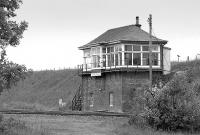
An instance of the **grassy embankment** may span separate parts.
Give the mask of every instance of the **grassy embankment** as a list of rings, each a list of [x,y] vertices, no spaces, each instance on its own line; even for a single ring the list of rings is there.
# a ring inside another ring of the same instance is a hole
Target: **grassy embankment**
[[[172,71],[176,72],[177,71],[184,71],[190,68],[192,69],[197,68],[199,68],[200,66],[200,60],[192,60],[194,61],[184,62],[171,62],[171,65]]]
[[[71,99],[73,98],[74,94],[78,88],[81,80],[77,73],[77,70],[71,69],[67,69],[65,70],[61,70],[55,71],[51,70],[47,71],[34,71],[33,74],[28,77],[23,81],[19,82],[16,86],[12,87],[9,91],[5,91],[1,94],[0,99],[0,107],[8,108],[27,109],[47,110],[58,109],[58,102],[59,98],[60,98],[64,99],[62,100],[67,103],[67,109],[71,104]]]

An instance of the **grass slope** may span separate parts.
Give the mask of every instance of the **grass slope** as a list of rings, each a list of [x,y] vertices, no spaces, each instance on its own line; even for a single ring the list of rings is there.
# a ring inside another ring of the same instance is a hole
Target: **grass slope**
[[[184,71],[189,70],[191,71],[193,76],[192,77],[193,81],[194,79],[196,83],[200,83],[200,60],[192,60],[194,61],[184,62],[172,62],[172,72]]]
[[[81,80],[81,79],[78,75],[77,70],[71,69],[65,69],[67,70],[49,71],[37,71],[33,72],[33,74],[25,79],[25,80],[20,82],[15,86],[8,91],[5,91],[1,94],[0,99],[1,106],[8,108],[9,107],[13,108],[17,108],[24,109],[22,108],[31,109],[57,109],[58,107],[58,102],[59,98],[61,98],[68,104],[68,108],[71,104],[71,101],[74,95],[80,84]]]
[[[200,67],[200,60],[192,60],[194,61],[184,62],[171,62],[171,70],[174,72],[180,71],[184,71],[190,69],[196,69]]]

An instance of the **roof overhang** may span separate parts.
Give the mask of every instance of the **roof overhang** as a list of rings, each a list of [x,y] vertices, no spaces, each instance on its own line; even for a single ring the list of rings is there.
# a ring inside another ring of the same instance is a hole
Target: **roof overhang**
[[[116,44],[121,43],[136,44],[149,44],[149,41],[136,41],[124,40],[120,40],[118,41],[114,41],[106,42],[102,42],[98,43],[88,44],[78,47],[79,50],[83,50],[98,46],[104,46]],[[160,44],[164,45],[167,44],[168,41],[164,40],[160,40],[162,41],[152,41],[152,44]]]
[[[149,44],[149,41],[135,41],[125,40],[121,40],[120,39],[121,43],[125,43],[136,44]],[[164,45],[167,44],[168,41],[164,40],[159,40],[161,41],[152,41],[152,44],[160,44]]]
[[[98,46],[105,46],[115,44],[122,43],[119,41],[111,41],[109,42],[102,42],[90,44],[88,44],[78,47],[78,49],[82,50],[87,49]]]
[[[164,49],[170,50],[172,49],[168,47],[164,47]]]

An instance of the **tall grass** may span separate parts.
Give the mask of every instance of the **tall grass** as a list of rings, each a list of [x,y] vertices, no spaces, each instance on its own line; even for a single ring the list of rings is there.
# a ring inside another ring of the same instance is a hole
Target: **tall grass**
[[[32,108],[36,107],[36,109],[45,109],[43,110],[50,109],[58,109],[58,100],[62,97],[63,101],[67,103],[67,107],[65,108],[69,108],[71,104],[71,101],[74,95],[80,84],[81,80],[76,69],[67,69],[65,70],[60,70],[52,71],[54,70],[40,71],[34,71],[32,75],[25,79],[25,80],[18,83],[17,86],[13,87],[8,91],[4,91],[0,96],[0,107],[6,107],[15,108],[19,107],[20,109],[23,108]]]
[[[1,114],[0,116],[0,135],[50,135],[46,129],[42,127],[40,128],[34,129],[36,128],[31,128],[30,126],[26,125],[26,123],[19,120],[13,119],[15,118],[11,118],[5,119]]]
[[[190,61],[178,62],[175,61],[171,62],[171,70],[175,72],[178,71],[184,71],[192,68],[196,68],[200,67],[200,60],[194,60]]]

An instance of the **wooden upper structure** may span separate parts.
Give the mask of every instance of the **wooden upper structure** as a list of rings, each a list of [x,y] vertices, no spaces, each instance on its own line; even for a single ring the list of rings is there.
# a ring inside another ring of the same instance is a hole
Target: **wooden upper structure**
[[[101,75],[100,73],[113,69],[120,69],[120,70],[125,68],[130,70],[131,69],[136,70],[134,69],[141,70],[148,70],[149,66],[149,33],[141,29],[141,25],[139,23],[139,17],[136,17],[136,25],[130,25],[112,29],[109,30],[87,44],[79,47],[80,50],[83,50],[84,56],[83,55],[84,60],[83,64],[78,67],[82,70],[81,74],[88,73],[92,75],[97,76]],[[168,41],[164,40],[158,38],[153,36],[152,39],[152,58],[153,70],[166,71],[170,71],[170,48],[165,47]]]

